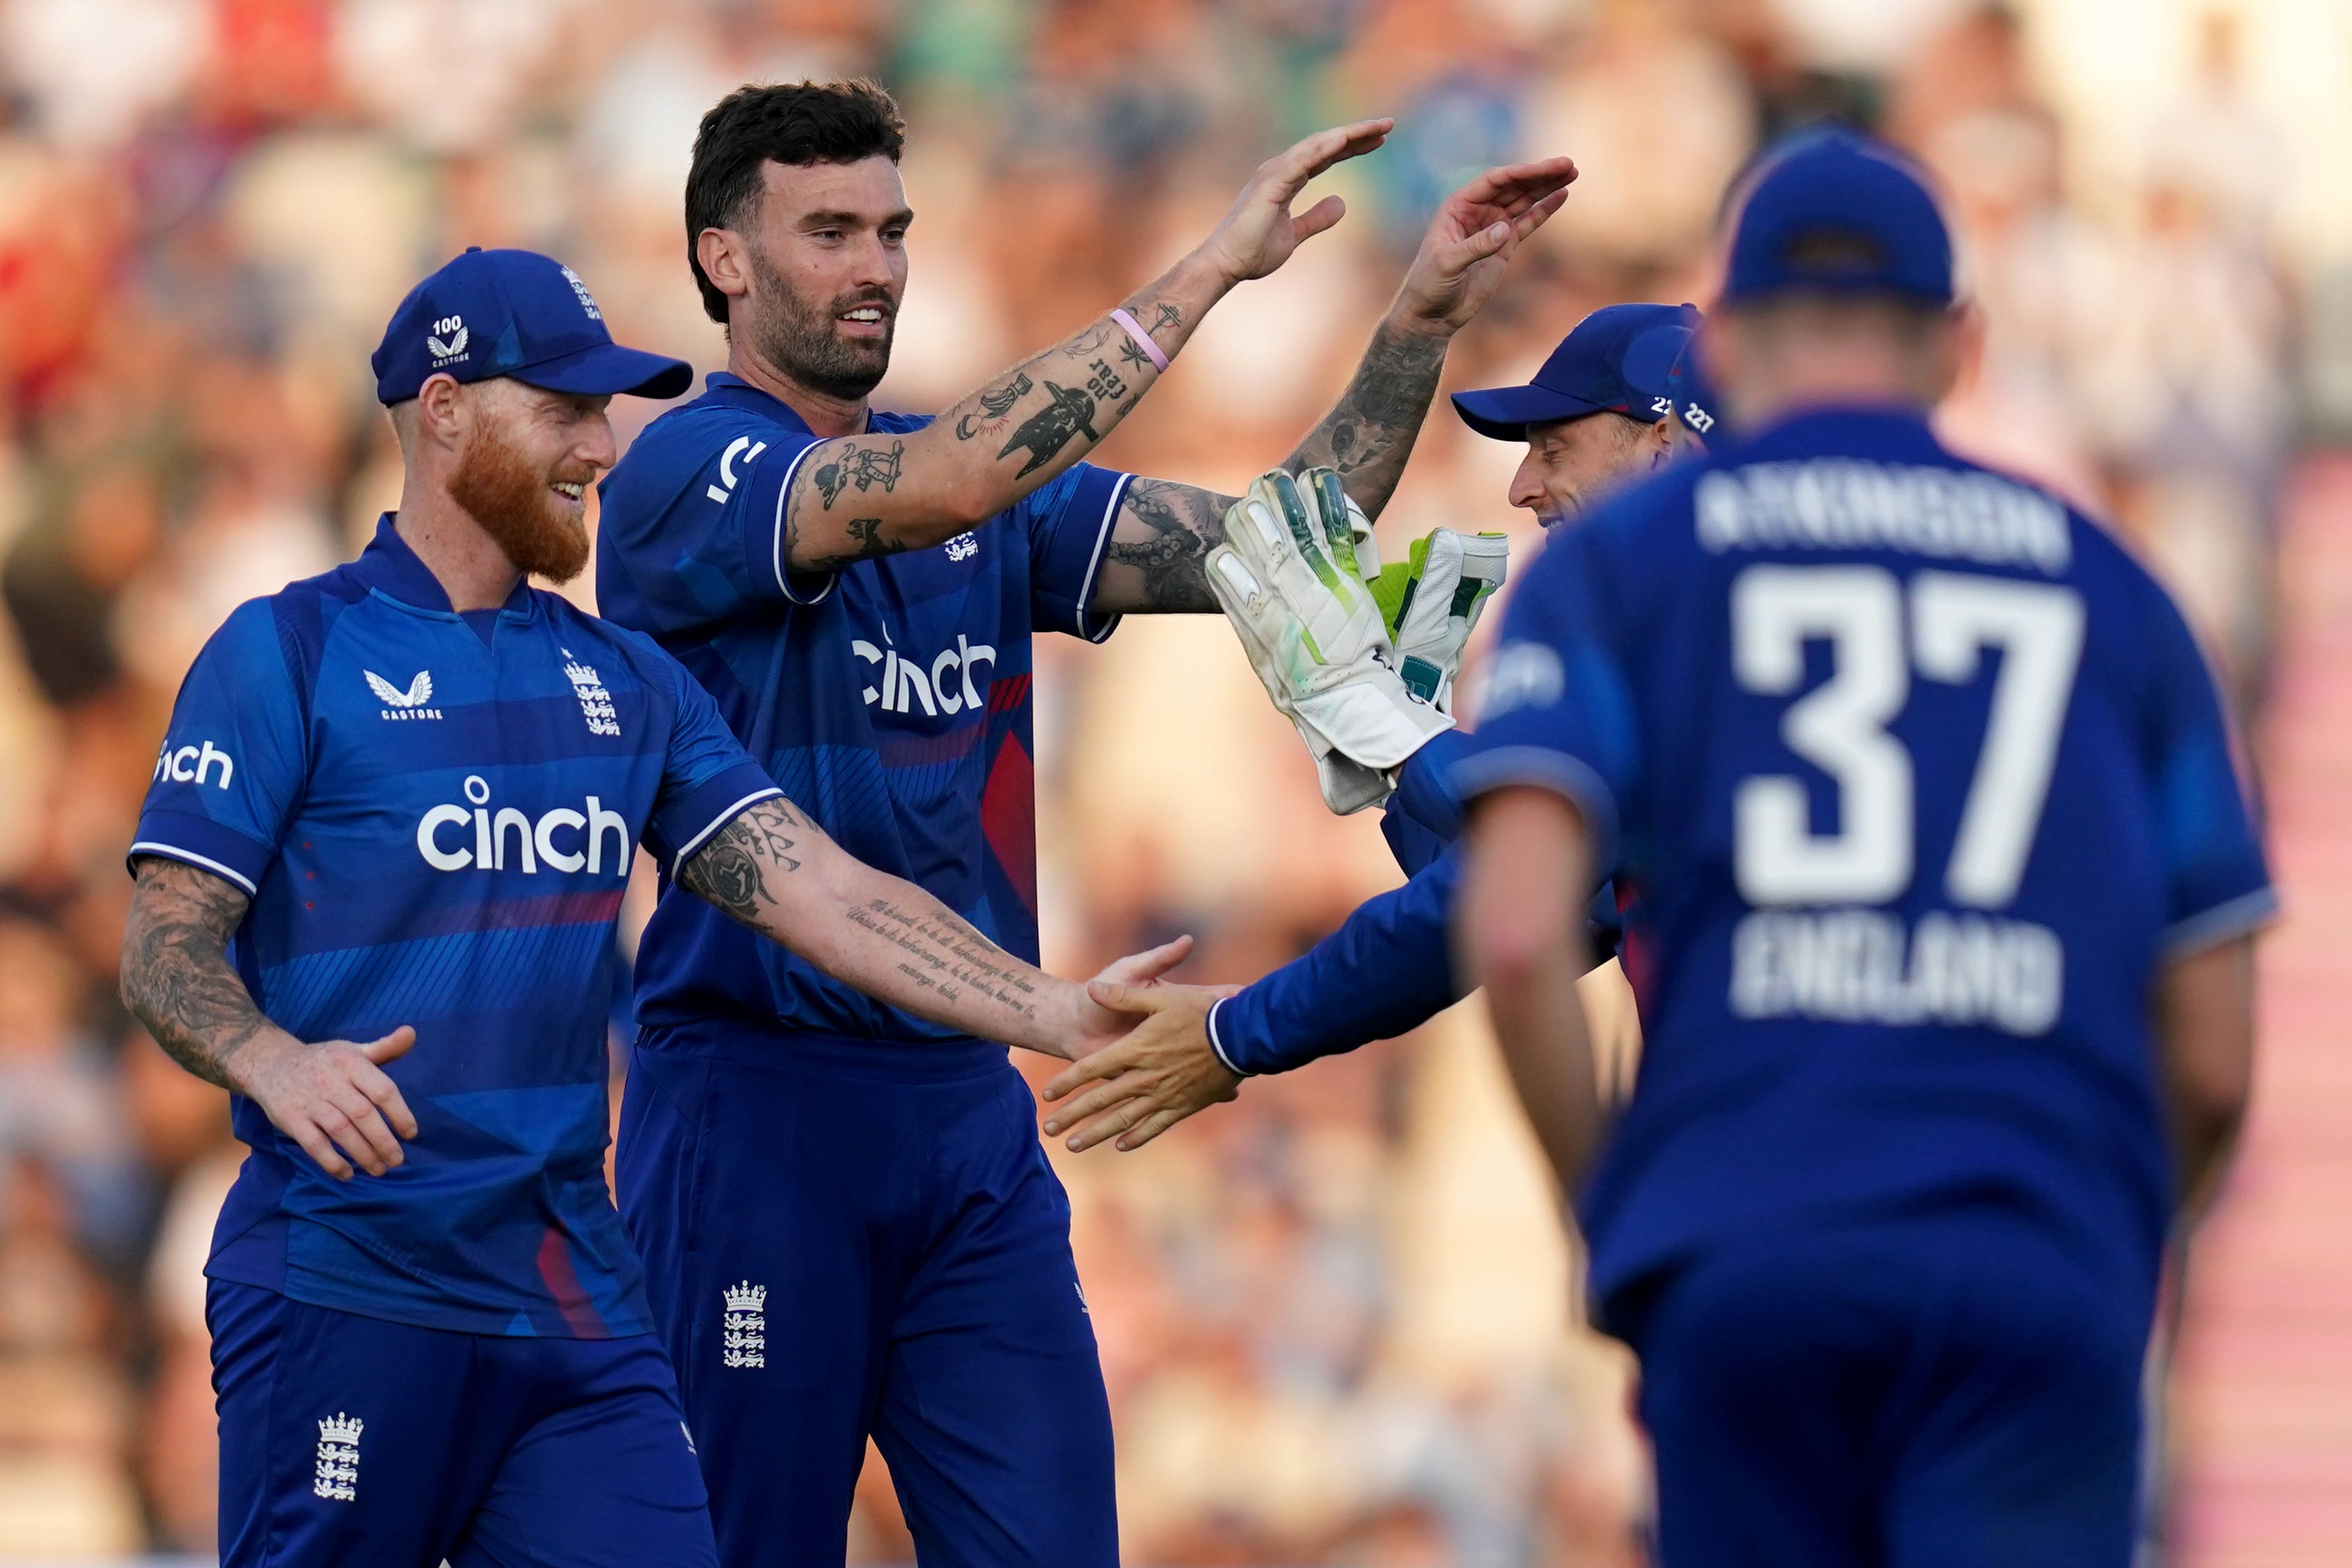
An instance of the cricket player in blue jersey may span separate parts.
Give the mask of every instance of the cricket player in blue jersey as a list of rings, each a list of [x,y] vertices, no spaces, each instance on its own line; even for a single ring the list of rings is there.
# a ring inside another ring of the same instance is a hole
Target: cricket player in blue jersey
[[[1337,197],[1289,212],[1309,178],[1381,143],[1387,121],[1314,135],[1261,167],[1213,234],[1160,279],[929,420],[875,410],[911,251],[896,105],[868,83],[747,87],[705,116],[686,187],[687,248],[709,314],[728,328],[729,371],[644,431],[603,487],[597,590],[604,614],[651,635],[697,675],[744,744],[846,849],[921,885],[1013,952],[1037,952],[1031,637],[1047,630],[1099,641],[1128,611],[1213,612],[1202,569],[1233,498],[1079,462],[1139,401],[1223,293],[1271,270],[1341,214]],[[1117,1562],[1111,1428],[1095,1345],[1068,1242],[1068,1204],[1036,1141],[1034,1101],[995,1030],[940,1026],[860,995],[671,892],[652,917],[637,959],[638,1037],[619,1131],[617,1185],[710,1486],[721,1557],[728,1564],[837,1564],[869,1434],[886,1457],[923,1563],[1097,1568]],[[1558,207],[1574,166],[1563,158],[1483,174],[1444,205],[1347,393],[1291,460],[1336,466],[1374,512],[1392,490],[1455,331],[1491,295],[1515,247]],[[1415,741],[1447,723],[1384,671],[1363,688],[1368,724]],[[750,1359],[736,1345],[743,1302],[757,1303],[765,1345]]]
[[[402,500],[357,562],[240,606],[203,649],[182,689],[130,856],[137,880],[121,963],[125,1003],[187,1068],[232,1090],[235,1131],[251,1151],[217,1222],[206,1300],[221,1428],[221,1558],[231,1565],[698,1564],[716,1561],[702,1483],[633,1252],[605,1191],[607,961],[625,886],[640,843],[678,884],[826,973],[935,1024],[1068,1055],[1107,1042],[1125,1023],[995,946],[922,889],[855,862],[787,802],[677,660],[524,580],[575,576],[589,558],[583,491],[614,459],[610,395],[675,395],[691,376],[686,364],[614,345],[581,279],[544,256],[470,250],[423,282],[399,307],[373,363],[405,459]],[[737,1317],[738,1355],[758,1355],[757,1302]]]
[[[1244,1077],[1283,1071],[1417,1027],[1465,994],[1449,953],[1448,922],[1460,875],[1457,808],[1442,775],[1467,737],[1449,731],[1432,738],[1405,763],[1381,826],[1409,880],[1365,903],[1338,931],[1300,957],[1230,995],[1188,984],[1097,990],[1097,1000],[1145,1016],[1129,1036],[1062,1071],[1044,1091],[1056,1105],[1045,1128],[1079,1152],[1116,1137],[1118,1149],[1134,1150],[1192,1113],[1234,1097]],[[1507,495],[1510,504],[1532,510],[1549,532],[1685,452],[1697,450],[1716,421],[1690,365],[1695,308],[1625,303],[1592,311],[1569,333],[1528,384],[1454,394],[1456,413],[1480,435],[1528,447]],[[1591,952],[1606,963],[1617,938],[1613,890],[1603,885],[1591,915]],[[1322,589],[1311,573],[1289,574],[1313,594]],[[1443,578],[1424,578],[1416,590],[1443,593]],[[1313,605],[1286,607],[1286,613],[1312,616]]]
[[[1948,235],[1931,195],[1899,154],[1846,132],[1817,132],[1772,156],[1748,189],[1701,343],[1737,438],[1622,497],[1545,550],[1508,609],[1474,744],[1449,775],[1467,804],[1468,861],[1455,929],[1540,1142],[1580,1203],[1601,1319],[1639,1352],[1665,1568],[2126,1568],[2132,1552],[2143,1363],[2168,1237],[2214,1185],[2243,1108],[2251,1063],[2251,934],[2274,906],[2213,681],[2176,605],[2112,538],[2046,493],[1951,455],[1925,422],[1962,357]],[[1574,982],[1591,879],[1612,863],[1626,880],[1646,1047],[1634,1093],[1605,1139]]]

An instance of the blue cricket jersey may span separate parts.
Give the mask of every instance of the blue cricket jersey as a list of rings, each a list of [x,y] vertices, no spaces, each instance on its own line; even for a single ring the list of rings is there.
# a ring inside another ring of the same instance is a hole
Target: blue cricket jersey
[[[1047,629],[1101,641],[1116,624],[1086,609],[1129,476],[1079,464],[971,531],[931,549],[863,561],[828,577],[806,578],[786,565],[782,506],[796,470],[826,450],[788,405],[732,375],[713,374],[703,395],[658,416],[603,482],[597,586],[604,614],[653,636],[709,690],[729,724],[801,808],[860,860],[920,885],[1010,952],[1037,960],[1031,633]],[[713,1019],[863,1039],[949,1041],[958,1034],[877,1002],[738,927],[698,900],[668,893],[651,920],[636,961],[637,1018],[650,1026]],[[927,418],[876,412],[869,432],[914,432]],[[835,487],[846,510],[863,494],[845,476]]]
[[[180,692],[131,854],[184,860],[229,880],[252,898],[230,956],[263,1014],[299,1039],[367,1042],[407,1023],[417,1043],[386,1068],[419,1122],[404,1164],[383,1175],[330,1179],[248,1100],[232,1100],[236,1134],[252,1149],[220,1216],[207,1273],[320,1306],[428,1327],[488,1334],[600,1338],[650,1331],[638,1265],[605,1190],[608,968],[616,912],[640,841],[669,868],[751,803],[778,793],[683,669],[648,640],[589,616],[556,595],[520,584],[479,635],[386,520],[358,561],[240,606],[205,645]]]
[[[1608,1295],[1726,1238],[1965,1199],[2008,1204],[2049,1224],[2101,1278],[2151,1290],[2176,1197],[2147,1009],[2161,962],[2260,924],[2275,904],[2211,678],[2180,615],[2162,589],[2110,537],[2040,490],[1952,457],[1916,416],[1827,409],[1803,415],[1633,490],[1547,546],[1510,605],[1474,751],[1451,773],[1462,795],[1519,783],[1558,790],[1577,803],[1632,889],[1628,946],[1647,1040],[1636,1090],[1581,1199],[1598,1293]]]

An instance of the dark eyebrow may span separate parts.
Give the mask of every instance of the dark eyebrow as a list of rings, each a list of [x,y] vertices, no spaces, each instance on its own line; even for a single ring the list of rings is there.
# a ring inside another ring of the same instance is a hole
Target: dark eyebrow
[[[865,225],[861,215],[845,211],[819,210],[806,214],[801,221],[803,227],[859,227]],[[902,208],[884,216],[876,227],[903,226],[911,223],[914,216],[910,210]]]

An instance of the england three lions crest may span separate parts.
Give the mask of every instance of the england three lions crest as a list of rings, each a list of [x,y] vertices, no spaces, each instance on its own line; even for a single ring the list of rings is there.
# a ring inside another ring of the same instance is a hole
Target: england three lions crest
[[[319,1436],[316,1453],[313,1491],[318,1498],[344,1502],[355,1501],[360,1456],[359,1446],[364,1421],[339,1412],[335,1416],[318,1421]]]
[[[764,1315],[766,1288],[745,1281],[723,1290],[722,1365],[730,1368],[757,1368],[764,1366],[765,1321]]]

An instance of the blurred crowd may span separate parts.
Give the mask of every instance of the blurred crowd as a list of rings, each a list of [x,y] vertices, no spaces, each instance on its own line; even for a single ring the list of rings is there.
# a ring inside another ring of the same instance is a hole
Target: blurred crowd
[[[1621,299],[1706,300],[1708,241],[1726,184],[1764,140],[1826,114],[1874,123],[1917,152],[1946,181],[1987,331],[1948,433],[2112,516],[2184,592],[2244,705],[2260,704],[2270,649],[2274,502],[2301,450],[2352,430],[2352,262],[2288,261],[2275,236],[2287,151],[2245,68],[2245,23],[2227,9],[2184,16],[2183,68],[2120,186],[2084,191],[2035,48],[2041,5],[1659,0],[0,0],[0,1560],[209,1551],[215,1469],[201,1271],[213,1215],[238,1162],[222,1093],[180,1072],[121,1010],[113,979],[128,889],[121,861],[180,673],[231,605],[347,557],[397,492],[397,461],[365,364],[391,307],[415,279],[467,243],[551,250],[587,279],[620,337],[717,366],[724,355],[684,267],[679,193],[698,115],[740,81],[871,73],[908,110],[913,273],[884,406],[931,408],[1096,313],[1203,234],[1251,164],[1306,129],[1372,111],[1399,117],[1391,145],[1336,176],[1352,212],[1279,275],[1229,300],[1101,460],[1234,489],[1280,458],[1339,389],[1437,199],[1484,163],[1566,151],[1585,174],[1450,363],[1450,387],[1522,378],[1583,310]],[[1572,1263],[1473,1007],[1419,1033],[1247,1090],[1139,1153],[1062,1160],[1116,1418],[1127,1555],[1139,1563],[1633,1564],[1645,1486],[1622,1353],[1573,1323]],[[1041,645],[1041,834],[1048,963],[1076,973],[1180,929],[1202,939],[1192,978],[1246,980],[1293,955],[1396,875],[1370,820],[1328,817],[1304,756],[1213,617],[1129,626],[1104,648]],[[1436,523],[1503,528],[1513,449],[1475,437],[1440,407],[1381,531],[1397,543]],[[852,1539],[858,1562],[909,1555],[885,1477],[870,1466]]]

